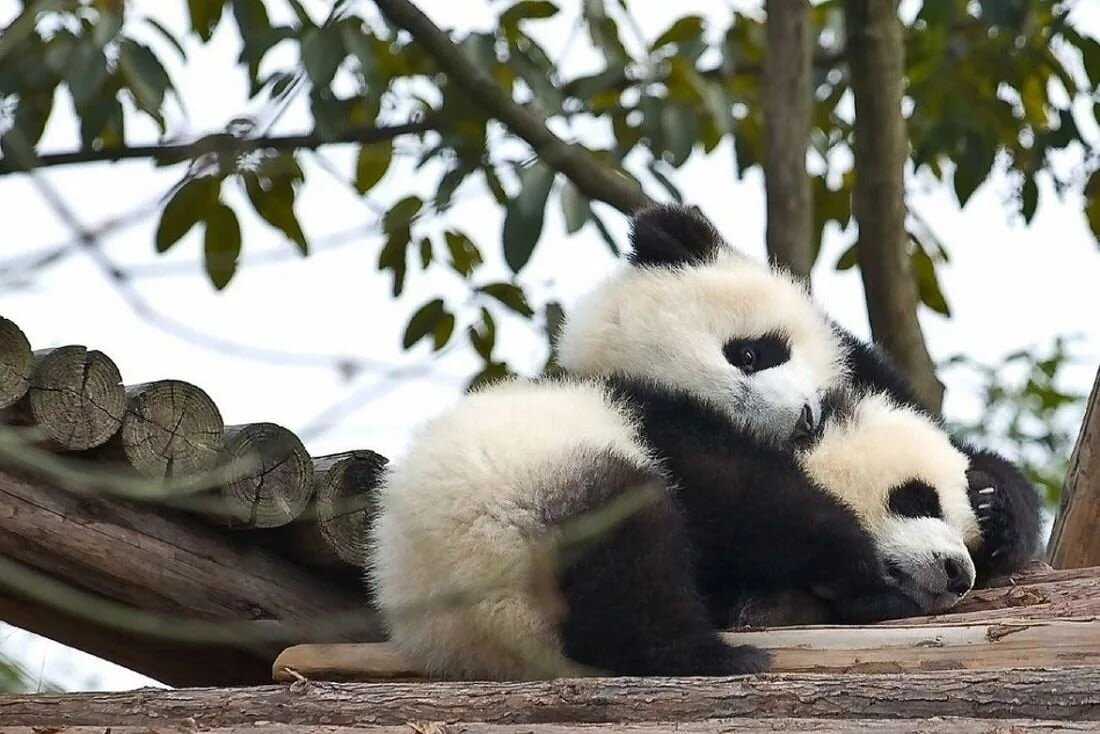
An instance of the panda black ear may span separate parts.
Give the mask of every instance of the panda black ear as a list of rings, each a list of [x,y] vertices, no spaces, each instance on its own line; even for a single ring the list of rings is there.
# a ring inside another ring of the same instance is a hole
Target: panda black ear
[[[721,250],[728,246],[714,226],[698,207],[672,204],[654,204],[639,210],[633,216],[630,239],[632,250],[627,259],[635,266],[667,266],[702,265],[715,259]]]

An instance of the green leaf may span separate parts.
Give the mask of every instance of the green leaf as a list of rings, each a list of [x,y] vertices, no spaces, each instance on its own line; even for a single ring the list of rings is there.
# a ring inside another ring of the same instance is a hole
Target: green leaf
[[[422,269],[427,269],[431,264],[433,256],[431,239],[425,236],[420,240],[419,247],[419,252]]]
[[[519,171],[521,188],[516,197],[507,203],[502,235],[505,259],[512,272],[518,272],[529,260],[542,231],[545,207],[554,179],[554,171],[541,163],[536,163]]]
[[[214,177],[206,176],[188,180],[176,190],[165,206],[156,230],[155,239],[156,250],[161,253],[165,252],[183,237],[198,221],[206,219],[217,202],[222,180]]]
[[[477,287],[476,291],[483,293],[495,299],[513,311],[529,319],[534,313],[527,301],[526,295],[521,288],[511,283],[500,282]]]
[[[858,241],[856,241],[843,252],[839,258],[835,266],[835,270],[840,271],[848,270],[854,267],[858,264]]]
[[[447,171],[440,180],[433,203],[435,210],[441,212],[446,211],[450,206],[454,193],[465,179],[473,170],[463,165],[459,165]]]
[[[463,233],[455,231],[446,231],[444,237],[451,259],[450,266],[458,273],[464,277],[468,277],[473,271],[476,266],[482,263],[481,253],[474,243]]]
[[[935,271],[934,263],[919,243],[915,243],[910,257],[919,295],[921,301],[935,311],[945,316],[950,316],[950,310],[940,287]]]
[[[449,341],[454,331],[456,321],[453,314],[446,312],[442,316],[436,323],[432,330],[433,342],[433,351],[437,351],[443,348]]]
[[[566,180],[560,195],[562,209],[567,234],[574,234],[582,228],[589,218],[591,213],[591,203],[570,180]]]
[[[76,43],[68,60],[65,79],[75,104],[79,107],[99,94],[108,75],[107,60],[103,50],[84,38]]]
[[[442,299],[436,298],[420,307],[413,315],[407,325],[402,342],[403,348],[407,349],[426,336],[432,333],[438,323],[443,317],[446,312],[445,305]]]
[[[589,34],[594,46],[602,52],[609,66],[623,66],[629,62],[630,58],[619,36],[617,23],[605,13],[604,0],[583,0],[583,16],[587,22]]]
[[[205,235],[204,239],[205,269],[215,288],[220,291],[227,285],[236,271],[241,248],[241,232],[237,218],[233,210],[219,201],[208,212],[205,218]]]
[[[144,17],[143,20],[153,28],[162,38],[168,42],[179,55],[182,61],[186,61],[187,55],[185,50],[179,40],[164,26],[154,18],[150,17]]]
[[[408,229],[410,224],[422,209],[423,201],[417,196],[411,195],[403,198],[393,205],[383,217],[383,232],[390,233],[403,229]]]
[[[499,25],[505,31],[505,36],[511,40],[518,30],[518,25],[521,20],[532,19],[543,19],[552,17],[559,12],[558,6],[547,0],[522,0],[513,5],[500,16]]]
[[[301,60],[312,83],[315,88],[324,88],[329,86],[340,64],[346,55],[339,29],[330,27],[307,31],[303,36],[301,47]]]
[[[1085,201],[1085,214],[1090,228],[1099,245],[1100,243],[1100,168],[1092,173],[1084,189]]]
[[[599,234],[614,256],[619,257],[620,251],[613,237],[602,220],[593,209],[591,213],[591,218]]]
[[[505,363],[493,361],[488,364],[476,375],[472,379],[466,388],[468,392],[477,390],[506,379],[513,375]]]
[[[153,52],[147,47],[126,37],[119,45],[119,70],[133,94],[136,105],[140,109],[159,121],[163,119],[161,109],[165,95],[172,85],[169,76]]]
[[[392,140],[374,143],[365,143],[361,146],[356,165],[355,188],[361,194],[370,190],[382,179],[391,164],[393,152]]]
[[[678,19],[651,44],[651,51],[655,51],[669,44],[679,44],[698,37],[703,33],[704,21],[702,17],[697,15],[689,15]]]
[[[410,241],[410,232],[408,226],[387,233],[387,240],[380,253],[378,263],[378,270],[391,270],[393,278],[392,289],[392,295],[395,299],[402,294],[407,268],[407,247]]]
[[[192,30],[206,43],[210,40],[222,14],[224,0],[188,0],[189,11]]]
[[[1021,212],[1024,218],[1026,224],[1030,224],[1033,218],[1037,208],[1038,196],[1038,188],[1033,174],[1025,175],[1021,190]]]
[[[241,175],[245,183],[246,192],[256,212],[268,223],[279,230],[296,245],[302,254],[308,254],[308,243],[293,210],[295,192],[291,181],[297,177],[293,174],[285,173],[270,177],[261,177],[257,173],[247,172]],[[294,162],[291,156],[290,162]]]
[[[481,328],[477,328],[471,325],[467,330],[469,341],[477,353],[487,362],[491,361],[491,355],[495,345],[496,331],[496,324],[487,308],[481,307]]]

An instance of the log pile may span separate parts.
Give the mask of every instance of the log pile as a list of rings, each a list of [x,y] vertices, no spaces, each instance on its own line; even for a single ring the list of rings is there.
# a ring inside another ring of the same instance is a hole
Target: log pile
[[[701,679],[593,679],[500,684],[427,682],[388,645],[362,590],[363,531],[385,458],[367,449],[313,458],[293,432],[270,422],[225,426],[217,406],[200,387],[175,379],[127,386],[114,362],[104,353],[74,345],[35,350],[17,325],[0,317],[0,619],[130,667],[183,690],[96,694],[0,696],[0,732],[204,731],[219,732],[449,732],[684,731],[1090,731],[1100,719],[1100,561],[1080,538],[1064,530],[1058,542],[1073,544],[1076,569],[1054,570],[1042,563],[970,594],[949,614],[865,627],[778,628],[729,632],[731,639],[772,649],[775,671],[765,676]],[[1091,412],[1073,463],[1070,518],[1061,518],[1059,528],[1089,527],[1096,499],[1096,410]]]

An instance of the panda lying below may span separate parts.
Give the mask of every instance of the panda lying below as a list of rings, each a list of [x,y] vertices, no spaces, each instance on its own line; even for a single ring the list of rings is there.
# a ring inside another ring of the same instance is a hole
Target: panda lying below
[[[640,675],[738,674],[766,670],[768,654],[750,646],[727,646],[716,633],[746,600],[788,590],[811,590],[837,621],[864,622],[942,610],[971,588],[976,572],[970,556],[985,546],[977,516],[967,496],[967,459],[925,415],[878,395],[846,390],[844,341],[794,281],[733,253],[697,210],[664,206],[641,211],[633,220],[631,264],[579,307],[562,331],[560,362],[573,376],[563,381],[506,382],[471,395],[421,432],[404,461],[391,465],[380,489],[369,580],[396,647],[428,673],[446,677],[517,679],[607,672]],[[892,453],[866,449],[878,439],[921,450]],[[1031,519],[1010,513],[999,521],[1024,529]],[[1024,557],[1032,551],[1017,542],[1010,557]]]

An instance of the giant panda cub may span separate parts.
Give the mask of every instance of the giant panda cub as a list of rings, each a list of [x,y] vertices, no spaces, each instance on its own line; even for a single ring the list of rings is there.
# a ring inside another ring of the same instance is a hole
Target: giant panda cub
[[[474,393],[419,433],[404,460],[391,464],[380,488],[371,537],[370,585],[393,642],[409,660],[431,674],[444,677],[515,679],[574,675],[594,671],[631,675],[739,674],[765,670],[769,656],[754,647],[727,645],[716,632],[732,602],[761,590],[816,587],[855,621],[910,614],[914,604],[892,582],[858,516],[832,494],[811,489],[792,447],[810,445],[821,436],[823,399],[843,384],[838,337],[795,280],[733,253],[698,209],[657,205],[633,217],[629,263],[579,305],[560,333],[559,360],[572,377],[559,380],[505,382]]]
[[[1041,522],[1039,494],[1018,468],[998,453],[952,437],[955,447],[968,457],[967,486],[969,497],[981,529],[981,543],[971,546],[977,573],[977,584],[981,585],[997,576],[1011,575],[1035,556],[1039,546]],[[921,405],[911,386],[886,354],[874,344],[864,342],[836,324],[832,325],[842,345],[842,360],[845,364],[851,384],[861,389],[884,392],[900,405],[919,413],[943,428],[942,422],[933,419]]]

